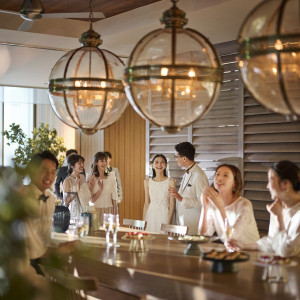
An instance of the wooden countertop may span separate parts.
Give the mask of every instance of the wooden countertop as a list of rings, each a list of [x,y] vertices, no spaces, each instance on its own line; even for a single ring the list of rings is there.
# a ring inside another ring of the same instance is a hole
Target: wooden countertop
[[[238,263],[238,273],[217,273],[211,272],[211,262],[203,259],[199,256],[190,256],[182,253],[188,245],[175,241],[171,241],[164,235],[155,235],[155,239],[146,242],[149,250],[145,252],[128,252],[129,241],[121,239],[125,232],[118,232],[118,238],[119,248],[106,248],[103,230],[92,234],[96,237],[97,243],[84,243],[85,252],[73,257],[72,264],[77,270],[79,276],[95,276],[100,284],[125,292],[137,295],[147,294],[164,299],[300,299],[300,274],[299,269],[300,259],[293,258],[299,266],[287,268],[288,283],[267,283],[261,280],[263,267],[253,265],[253,263],[261,253],[254,251],[246,252],[251,255],[249,261]],[[221,243],[200,244],[201,250],[206,252],[212,249],[225,249]]]

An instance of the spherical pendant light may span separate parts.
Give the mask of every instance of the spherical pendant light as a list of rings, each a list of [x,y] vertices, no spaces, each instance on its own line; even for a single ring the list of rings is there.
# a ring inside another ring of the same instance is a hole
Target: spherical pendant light
[[[110,125],[116,121],[124,111],[128,102],[127,101],[122,82],[123,76],[124,65],[120,58],[109,51],[97,48],[102,42],[99,34],[92,29],[91,16],[90,18],[90,28],[87,32],[83,33],[80,40],[82,47],[71,51],[64,55],[55,65],[50,76],[49,87],[50,103],[56,115],[64,122],[71,127],[80,129],[87,134],[91,134]]]
[[[299,0],[266,0],[257,6],[249,15],[241,28],[238,40],[240,47],[240,59],[239,64],[243,80],[248,89],[259,102],[264,106],[275,112],[289,116],[295,119],[300,115],[300,13]]]
[[[126,94],[131,104],[140,115],[154,124],[169,132],[176,132],[196,121],[211,108],[219,93],[222,80],[222,68],[217,54],[210,42],[201,34],[191,29],[182,28],[187,22],[184,12],[176,7],[176,0],[172,0],[174,6],[165,12],[161,20],[165,27],[151,32],[141,39],[136,46],[130,56],[128,66],[125,70]]]

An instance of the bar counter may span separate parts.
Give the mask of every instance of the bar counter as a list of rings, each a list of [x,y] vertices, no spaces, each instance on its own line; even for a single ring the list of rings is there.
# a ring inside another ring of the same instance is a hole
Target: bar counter
[[[261,279],[263,267],[252,264],[261,253],[254,251],[247,252],[250,256],[249,261],[238,263],[238,272],[232,273],[215,273],[211,271],[211,261],[205,260],[199,256],[186,255],[183,253],[187,246],[177,241],[168,240],[167,236],[158,234],[154,235],[155,239],[147,241],[148,251],[144,252],[129,252],[129,241],[121,239],[127,229],[122,229],[118,234],[118,243],[121,247],[115,248],[111,247],[107,248],[105,244],[104,231],[93,232],[94,238],[90,236],[82,239],[83,245],[87,250],[79,255],[72,255],[72,267],[76,269],[79,276],[94,276],[98,281],[100,286],[105,286],[134,295],[151,295],[160,299],[247,299],[300,299],[299,285],[300,286],[299,258],[291,258],[299,265],[286,268],[288,279],[287,283],[267,283]],[[223,245],[218,243],[200,244],[201,251],[207,252],[213,249],[220,250],[224,249]]]

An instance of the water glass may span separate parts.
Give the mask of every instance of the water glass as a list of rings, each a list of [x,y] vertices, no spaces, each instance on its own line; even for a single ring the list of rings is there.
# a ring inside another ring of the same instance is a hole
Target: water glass
[[[113,222],[112,215],[110,214],[103,214],[103,227],[106,233],[106,243],[108,247],[110,244],[110,232],[112,229],[112,220]]]
[[[111,229],[113,236],[113,243],[114,247],[118,247],[120,245],[117,245],[117,234],[119,227],[119,216],[118,214],[116,215],[112,215],[112,229]]]
[[[78,222],[77,229],[78,236],[82,237],[88,235],[89,231],[89,229],[90,221],[89,216],[85,215],[81,215]]]

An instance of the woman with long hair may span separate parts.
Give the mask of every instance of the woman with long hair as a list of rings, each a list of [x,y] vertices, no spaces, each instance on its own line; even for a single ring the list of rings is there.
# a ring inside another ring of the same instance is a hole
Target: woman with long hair
[[[278,255],[286,257],[295,256],[300,256],[300,174],[300,170],[298,166],[292,162],[288,161],[280,161],[271,167],[268,172],[268,183],[267,187],[270,192],[271,197],[274,202],[267,205],[267,209],[270,214],[270,220],[268,236],[262,238],[256,243],[243,243],[238,240],[230,240],[229,243],[231,247],[237,250],[242,249],[266,251],[267,252],[273,251]]]
[[[241,174],[238,168],[233,165],[228,164],[224,164],[217,167],[214,177],[213,186],[205,188],[202,194],[202,203],[203,205],[200,217],[199,226],[200,234],[212,236],[215,231],[224,243],[231,237],[246,243],[255,242],[259,239],[259,235],[256,222],[254,217],[253,208],[251,202],[245,198],[241,197],[242,185],[242,181]]]
[[[85,177],[82,173],[84,169],[84,158],[80,155],[76,154],[72,154],[67,158],[68,166],[68,175],[64,181],[63,188],[63,197],[65,205],[69,207],[70,212],[71,216],[71,220],[75,221],[75,222],[79,220],[80,214],[86,210],[86,207],[91,199],[91,194],[88,186],[86,182]]]
[[[175,198],[170,196],[168,191],[169,187],[175,188],[175,181],[173,178],[169,178],[166,171],[167,165],[167,160],[165,156],[161,154],[156,154],[152,160],[152,171],[153,175],[151,179],[146,179],[144,182],[145,193],[144,216],[144,220],[146,220],[146,230],[148,231],[160,233],[161,224],[171,224],[173,217],[175,205]]]
[[[117,199],[117,187],[116,180],[114,174],[106,173],[107,167],[107,155],[103,152],[97,152],[94,157],[94,161],[92,167],[92,175],[88,177],[88,181],[92,195],[92,200],[90,201],[90,205],[95,207],[95,208],[99,214],[100,225],[103,223],[103,214],[108,213],[117,214],[117,207],[116,203]]]

